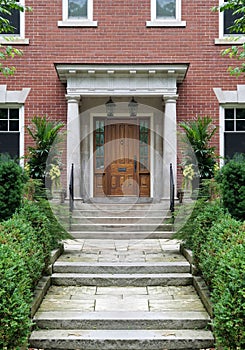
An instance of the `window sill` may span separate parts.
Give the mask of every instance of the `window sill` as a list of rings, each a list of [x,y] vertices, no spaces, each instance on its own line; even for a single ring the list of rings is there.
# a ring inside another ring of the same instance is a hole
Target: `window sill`
[[[0,44],[13,45],[29,45],[29,40],[28,38],[12,37],[0,36]]]
[[[220,38],[216,38],[215,41],[215,45],[229,45],[244,44],[245,42],[245,36],[241,37],[232,37],[228,36],[226,37]]]
[[[186,27],[186,21],[172,20],[155,20],[153,21],[147,21],[146,23],[146,27]]]
[[[86,20],[86,19],[84,20],[74,20],[58,21],[58,27],[97,27],[97,21]]]

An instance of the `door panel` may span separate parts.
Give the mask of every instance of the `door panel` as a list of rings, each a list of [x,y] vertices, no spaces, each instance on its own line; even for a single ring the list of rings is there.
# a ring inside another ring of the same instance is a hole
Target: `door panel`
[[[129,121],[127,120],[103,120],[98,118],[95,122],[94,141],[94,150],[95,154],[94,161],[94,196],[139,196],[150,197],[150,192],[149,147],[150,142],[149,119]]]
[[[106,127],[106,133],[105,162],[106,166],[105,173],[106,191],[106,195],[117,196],[138,196],[139,192],[138,185],[138,172],[136,167],[135,169],[135,161],[138,157],[138,126],[133,124],[119,123],[114,124],[112,120]]]

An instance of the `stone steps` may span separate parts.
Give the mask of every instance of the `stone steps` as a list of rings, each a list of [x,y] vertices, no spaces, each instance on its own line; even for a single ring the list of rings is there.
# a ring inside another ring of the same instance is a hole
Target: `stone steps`
[[[139,240],[148,238],[149,239],[171,239],[176,231],[160,231],[162,230],[152,232],[151,230],[149,231],[138,231],[130,230],[126,231],[124,227],[122,229],[115,232],[115,229],[110,231],[95,231],[97,230],[91,231],[69,231],[69,232],[74,239],[99,239],[104,240],[104,239],[108,240],[112,239],[119,240],[136,239]]]
[[[135,232],[115,232],[115,228],[111,231],[77,231],[78,239],[68,240],[63,253],[54,264],[51,279],[51,286],[34,318],[35,328],[32,333],[29,342],[31,347],[46,350],[130,350],[161,350],[194,349],[198,350],[212,347],[214,343],[213,335],[209,329],[210,318],[196,292],[193,283],[193,277],[190,272],[190,265],[180,253],[179,242],[166,239],[152,239],[149,232],[139,230]],[[87,235],[90,239],[79,239],[80,234]],[[171,232],[157,232],[171,236]]]
[[[135,217],[159,217],[166,217],[171,218],[171,215],[169,214],[169,210],[165,209],[151,209],[147,208],[143,209],[135,209],[121,208],[121,210],[113,209],[108,210],[88,209],[84,210],[80,209],[75,209],[73,212],[73,218],[78,217],[94,217],[98,218],[103,217],[118,217],[118,216],[126,218]]]
[[[211,332],[200,330],[148,330],[146,329],[140,330],[74,330],[65,329],[67,330],[38,330],[33,332],[30,340],[33,347],[45,349],[77,349],[96,350],[100,349],[121,350],[126,350],[131,349],[136,350],[149,349],[147,350],[176,349],[198,349],[211,347],[213,343],[213,338]]]
[[[84,232],[95,231],[100,232],[121,231],[146,232],[163,231],[172,232],[172,224],[162,224],[159,220],[155,223],[149,223],[140,221],[138,222],[119,222],[119,220],[113,221],[106,223],[96,223],[92,222],[86,223],[86,220],[81,218],[82,223],[72,223],[70,231],[80,231]]]
[[[52,273],[51,280],[53,285],[62,286],[74,286],[72,285],[80,286],[84,285],[95,286],[157,286],[161,286],[172,285],[170,286],[188,285],[192,284],[193,280],[191,273],[182,273],[142,274],[113,274],[109,273],[105,274],[92,274],[70,273]]]
[[[119,329],[123,330],[138,329],[200,329],[207,327],[210,321],[210,319],[206,312],[202,311],[182,311],[146,312],[119,311],[120,313],[117,311],[91,312],[65,311],[60,311],[38,312],[34,319],[36,326],[40,329],[100,329],[104,330],[108,329],[113,330]]]
[[[125,274],[147,274],[178,273],[190,273],[190,264],[184,261],[180,262],[165,262],[143,263],[109,263],[103,262],[97,263],[87,262],[78,262],[60,261],[56,261],[53,267],[53,273],[61,273],[96,274],[94,273],[103,274],[118,274],[119,272]]]

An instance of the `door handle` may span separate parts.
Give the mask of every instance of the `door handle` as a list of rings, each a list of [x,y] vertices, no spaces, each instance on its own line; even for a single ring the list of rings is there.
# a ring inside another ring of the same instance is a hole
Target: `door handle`
[[[136,174],[137,170],[137,158],[138,157],[134,156],[134,171]]]

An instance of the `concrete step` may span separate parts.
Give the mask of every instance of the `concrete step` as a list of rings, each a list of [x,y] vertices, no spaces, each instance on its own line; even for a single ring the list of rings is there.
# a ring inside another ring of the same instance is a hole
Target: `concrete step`
[[[190,273],[190,265],[187,261],[185,262],[162,262],[140,263],[122,263],[118,262],[114,263],[102,263],[82,262],[56,261],[53,267],[53,273],[72,273],[95,274],[119,274],[117,273],[126,274],[146,274],[179,273]]]
[[[102,210],[92,209],[88,210],[76,209],[73,212],[73,218],[78,217],[118,217],[116,216],[125,217],[146,217],[171,218],[171,214],[170,214],[169,210],[162,209],[155,210],[157,209],[151,210],[153,209],[149,210],[148,208],[142,209],[133,209],[121,208],[115,209],[115,206],[114,209],[106,210]]]
[[[162,230],[151,232],[153,231],[143,231],[145,232],[137,231],[138,232],[131,230],[127,231],[123,230],[115,232],[116,231],[107,232],[109,231],[99,231],[93,230],[95,231],[69,231],[70,235],[75,239],[98,239],[105,240],[105,239],[109,240],[113,239],[114,240],[124,240],[133,239],[131,240],[137,239],[135,240],[144,239],[172,239],[175,232],[173,231],[160,231]]]
[[[114,224],[122,224],[120,225],[131,224],[143,225],[148,224],[157,225],[164,224],[169,225],[172,224],[167,222],[161,217],[144,217],[146,216],[138,217],[140,216],[123,217],[119,215],[117,216],[112,216],[110,217],[106,216],[96,217],[91,217],[75,216],[73,215],[72,219],[72,223],[73,225],[78,224],[97,224],[101,225]]]
[[[66,311],[51,311],[39,312],[34,316],[34,321],[37,328],[41,329],[99,329],[104,330],[109,329],[114,330],[119,329],[123,330],[138,329],[199,329],[206,328],[210,321],[210,319],[206,312],[197,311],[193,312],[174,311],[156,312],[139,312],[122,311],[90,312]]]
[[[99,210],[103,212],[105,211],[118,210],[116,211],[137,210],[144,210],[150,212],[148,211],[155,210],[164,210],[169,211],[169,203],[165,204],[166,203],[139,203],[135,202],[129,203],[117,202],[119,203],[114,203],[110,201],[107,201],[103,203],[81,203],[75,202],[74,205],[74,210]]]
[[[71,224],[71,228],[70,231],[95,231],[100,232],[109,231],[107,232],[114,231],[122,231],[149,232],[153,232],[157,230],[163,231],[167,231],[171,232],[173,229],[173,225],[171,224],[161,224],[160,222],[152,223],[140,223],[142,222],[136,223],[124,223],[126,222],[120,223],[90,223],[92,222],[88,223]]]
[[[51,280],[53,285],[62,286],[80,286],[84,285],[95,286],[157,286],[178,286],[191,285],[193,281],[192,275],[188,273],[179,273],[145,274],[92,274],[70,273],[52,273]]]
[[[146,329],[136,330],[84,330],[78,329],[56,330],[37,330],[32,333],[30,339],[30,346],[36,348],[41,348],[46,350],[53,349],[63,349],[67,350],[71,349],[102,350],[128,350],[126,349],[143,350],[176,349],[199,349],[212,347],[214,343],[213,335],[210,331],[202,330],[175,330],[170,329],[162,330],[150,330]]]

